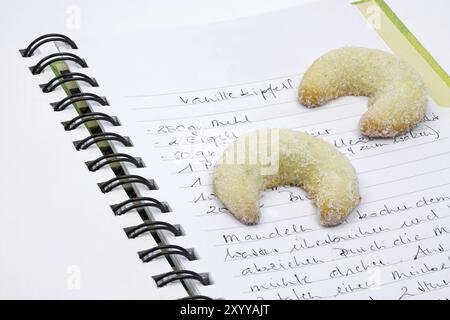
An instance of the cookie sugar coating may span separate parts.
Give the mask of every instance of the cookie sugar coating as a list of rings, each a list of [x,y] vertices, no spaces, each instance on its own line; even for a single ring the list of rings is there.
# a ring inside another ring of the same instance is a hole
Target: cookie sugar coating
[[[370,96],[368,111],[360,118],[360,129],[363,134],[370,137],[392,137],[405,133],[416,125],[423,119],[427,102],[427,97],[425,87],[419,75],[407,64],[392,54],[379,50],[356,47],[345,47],[327,53],[316,60],[306,72],[301,82],[299,90],[299,99],[302,104],[308,107],[316,107],[341,96]]]
[[[241,137],[225,150],[222,158],[216,166],[213,178],[213,190],[216,195],[228,209],[232,215],[245,224],[256,224],[260,218],[260,208],[259,203],[261,194],[265,189],[281,185],[291,185],[303,188],[310,196],[314,204],[318,207],[320,220],[323,225],[330,226],[341,223],[357,205],[360,200],[358,180],[354,169],[349,160],[335,148],[327,142],[308,134],[288,129],[263,129]]]

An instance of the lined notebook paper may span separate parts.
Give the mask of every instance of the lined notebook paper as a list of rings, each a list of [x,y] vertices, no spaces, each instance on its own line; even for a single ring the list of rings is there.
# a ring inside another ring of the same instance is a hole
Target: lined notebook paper
[[[306,109],[297,102],[297,89],[303,73],[316,57],[332,49],[348,45],[387,49],[356,9],[344,2],[319,2],[286,11],[197,28],[165,30],[147,34],[128,34],[115,39],[115,49],[111,52],[108,40],[100,43],[94,38],[80,39],[80,47],[84,48],[96,75],[111,102],[110,113],[118,115],[124,125],[117,130],[130,136],[135,146],[134,153],[147,163],[147,174],[158,179],[158,196],[170,205],[172,213],[153,213],[158,219],[182,225],[183,237],[165,237],[168,242],[195,249],[196,261],[179,258],[179,263],[187,269],[209,274],[212,282],[209,286],[195,285],[196,292],[216,298],[263,299],[381,299],[448,298],[450,281],[449,235],[450,229],[450,164],[449,122],[431,100],[423,123],[403,136],[387,139],[370,139],[359,134],[358,120],[367,107],[367,97],[344,97],[317,109]],[[211,179],[214,165],[224,148],[245,132],[264,127],[283,127],[304,131],[329,141],[352,161],[360,181],[362,202],[343,225],[326,229],[318,223],[317,210],[302,189],[285,186],[266,191],[261,200],[262,220],[257,226],[244,226],[232,217],[212,192]],[[123,61],[112,68],[111,61]],[[104,60],[106,50],[110,59]]]
[[[158,288],[151,277],[156,273],[167,272],[171,267],[166,260],[160,259],[151,264],[139,264],[136,252],[157,246],[156,241],[147,233],[134,241],[128,239],[122,228],[138,224],[142,221],[138,216],[125,216],[117,220],[108,205],[123,201],[127,196],[124,190],[117,188],[112,193],[102,194],[96,183],[113,178],[112,172],[104,170],[93,175],[88,171],[84,162],[99,157],[102,153],[95,147],[80,153],[75,150],[73,141],[85,138],[89,132],[82,127],[70,132],[64,130],[61,123],[76,116],[76,112],[72,107],[60,112],[53,112],[49,103],[62,99],[65,95],[63,90],[46,95],[38,86],[54,77],[49,69],[39,76],[33,76],[27,67],[35,64],[45,56],[57,51],[53,43],[43,47],[33,57],[25,59],[18,54],[18,50],[26,41],[18,40],[8,44],[0,54],[2,65],[6,66],[0,77],[0,84],[5,92],[1,98],[3,107],[0,112],[0,144],[2,148],[2,186],[0,194],[1,209],[0,240],[0,299],[175,299],[184,297],[187,293],[181,284],[176,283],[170,288]]]

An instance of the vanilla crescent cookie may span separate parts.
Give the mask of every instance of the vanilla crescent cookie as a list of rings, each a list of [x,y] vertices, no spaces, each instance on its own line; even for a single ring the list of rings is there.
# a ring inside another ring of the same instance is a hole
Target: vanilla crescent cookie
[[[320,220],[323,225],[330,226],[343,222],[349,214],[358,204],[360,200],[358,180],[354,169],[349,160],[328,142],[305,133],[287,129],[261,129],[239,138],[230,146],[225,151],[215,168],[213,179],[213,189],[215,194],[222,202],[233,216],[245,224],[256,224],[260,219],[260,196],[263,190],[280,185],[291,185],[301,187],[310,195],[313,202],[319,209]]]
[[[305,73],[299,88],[299,99],[302,104],[308,107],[315,107],[341,96],[370,96],[368,111],[362,115],[360,122],[360,129],[363,134],[370,137],[392,137],[405,133],[416,125],[423,119],[427,102],[427,97],[425,87],[420,77],[409,65],[392,54],[379,50],[356,47],[347,47],[330,51],[316,60]]]

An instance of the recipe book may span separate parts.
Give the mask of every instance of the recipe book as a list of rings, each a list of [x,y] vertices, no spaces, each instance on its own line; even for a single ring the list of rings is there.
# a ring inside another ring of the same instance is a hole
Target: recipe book
[[[135,263],[151,263],[159,259],[169,259],[174,269],[152,277],[158,287],[167,287],[182,281],[191,299],[429,299],[448,299],[450,295],[450,165],[449,122],[446,114],[430,97],[424,121],[407,133],[393,138],[375,139],[362,136],[358,128],[359,119],[367,108],[368,97],[343,97],[315,109],[307,109],[298,103],[297,90],[305,70],[316,58],[330,50],[346,46],[357,46],[389,50],[356,8],[345,2],[325,2],[321,1],[279,12],[208,25],[96,37],[95,32],[68,37],[58,34],[43,36],[20,53],[30,61],[30,71],[43,79],[41,89],[51,99],[52,93],[64,91],[68,97],[50,104],[55,111],[76,108],[79,115],[62,123],[61,135],[86,127],[92,135],[74,142],[74,152],[84,152],[99,147],[104,155],[83,165],[93,173],[109,171],[114,175],[109,181],[99,181],[99,187],[105,194],[124,187],[129,197],[121,203],[111,204],[111,213],[122,219],[131,216],[140,216],[144,223],[124,228],[130,242],[139,237],[155,236],[159,246],[138,253]],[[261,199],[261,222],[253,226],[243,225],[234,218],[212,192],[211,179],[215,164],[224,149],[239,136],[257,128],[289,128],[306,132],[326,140],[350,159],[358,175],[362,201],[343,224],[330,228],[320,226],[316,207],[300,188],[282,186],[265,191]],[[50,45],[55,55],[42,57],[39,50]]]

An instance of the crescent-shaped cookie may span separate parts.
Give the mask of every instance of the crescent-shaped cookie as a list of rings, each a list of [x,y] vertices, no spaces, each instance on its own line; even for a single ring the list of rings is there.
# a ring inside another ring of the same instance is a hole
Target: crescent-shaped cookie
[[[356,47],[347,47],[331,51],[317,59],[309,68],[304,75],[299,88],[299,99],[302,104],[308,107],[317,107],[340,96],[370,96],[368,111],[362,115],[360,122],[360,129],[363,134],[370,137],[392,137],[405,133],[416,125],[423,119],[427,102],[427,97],[425,87],[420,77],[409,65],[392,54],[379,50]]]
[[[263,190],[280,185],[291,185],[301,187],[308,193],[319,210],[320,221],[323,225],[330,226],[342,223],[360,201],[358,181],[355,171],[349,160],[328,142],[305,133],[287,129],[262,129],[241,137],[226,149],[221,159],[216,166],[213,178],[213,191],[233,216],[245,224],[256,224],[260,219],[260,195]]]

